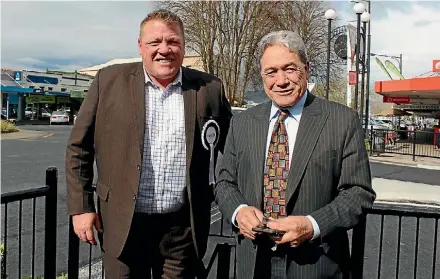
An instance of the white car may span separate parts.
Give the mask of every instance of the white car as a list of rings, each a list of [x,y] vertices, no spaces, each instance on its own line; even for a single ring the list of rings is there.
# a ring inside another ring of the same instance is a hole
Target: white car
[[[69,124],[69,115],[67,112],[63,111],[54,111],[51,116],[50,119],[50,125],[55,124]]]

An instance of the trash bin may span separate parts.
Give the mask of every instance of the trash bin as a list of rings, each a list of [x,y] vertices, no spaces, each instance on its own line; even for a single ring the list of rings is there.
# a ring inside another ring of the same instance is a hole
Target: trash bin
[[[373,136],[373,151],[379,153],[384,153],[385,151],[385,141],[386,131],[379,131],[375,130]]]

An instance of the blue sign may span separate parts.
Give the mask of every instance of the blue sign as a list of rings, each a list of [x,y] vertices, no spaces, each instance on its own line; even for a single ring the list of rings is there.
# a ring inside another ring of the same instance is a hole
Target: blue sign
[[[20,72],[15,72],[14,75],[14,80],[18,82],[21,82],[22,78],[22,73]]]

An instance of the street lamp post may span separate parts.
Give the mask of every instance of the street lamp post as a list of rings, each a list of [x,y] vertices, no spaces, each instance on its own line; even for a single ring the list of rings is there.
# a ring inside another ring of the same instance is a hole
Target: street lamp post
[[[366,26],[370,19],[370,14],[367,12],[363,12],[361,16],[361,20],[363,23],[363,30],[362,35],[363,43],[362,60],[362,64],[361,85],[361,91],[360,110],[360,119],[363,119],[364,105],[365,96],[364,92],[365,86],[366,63]]]
[[[359,66],[360,58],[359,60],[360,50],[360,32],[361,14],[365,11],[365,7],[364,4],[360,3],[356,3],[353,8],[354,11],[357,15],[357,22],[356,49],[356,79],[355,90],[354,103],[354,107],[357,111],[358,109],[358,103],[359,83],[358,79],[359,75]]]
[[[369,107],[370,87],[370,62],[371,42],[371,17],[368,23],[368,28],[367,43],[368,41],[366,60],[367,77],[366,86],[366,96],[365,115],[364,132],[367,136],[369,117]],[[371,14],[371,3],[372,2],[368,1],[367,11]]]
[[[328,23],[328,29],[327,48],[327,64],[326,83],[326,98],[328,101],[329,97],[329,89],[330,69],[330,59],[331,39],[331,23],[336,17],[336,11],[332,9],[328,9],[325,13],[325,18],[327,19]]]

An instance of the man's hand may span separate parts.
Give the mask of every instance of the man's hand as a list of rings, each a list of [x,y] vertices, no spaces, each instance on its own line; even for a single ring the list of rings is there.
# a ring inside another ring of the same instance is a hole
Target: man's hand
[[[255,239],[255,235],[256,233],[252,231],[252,228],[257,227],[262,227],[263,225],[262,221],[264,216],[262,212],[256,208],[251,206],[247,206],[240,208],[236,216],[236,221],[240,230],[240,233],[244,235],[246,237],[251,239]]]
[[[277,230],[286,232],[281,239],[275,240],[276,244],[290,243],[292,247],[297,247],[305,241],[312,240],[314,232],[312,222],[305,216],[289,216],[282,218],[276,219],[272,219],[267,223],[267,227]]]
[[[74,230],[77,236],[83,241],[93,245],[97,244],[95,236],[93,229],[94,226],[98,232],[102,233],[103,231],[101,227],[100,221],[97,213],[82,213],[84,214],[72,215],[72,219]]]

